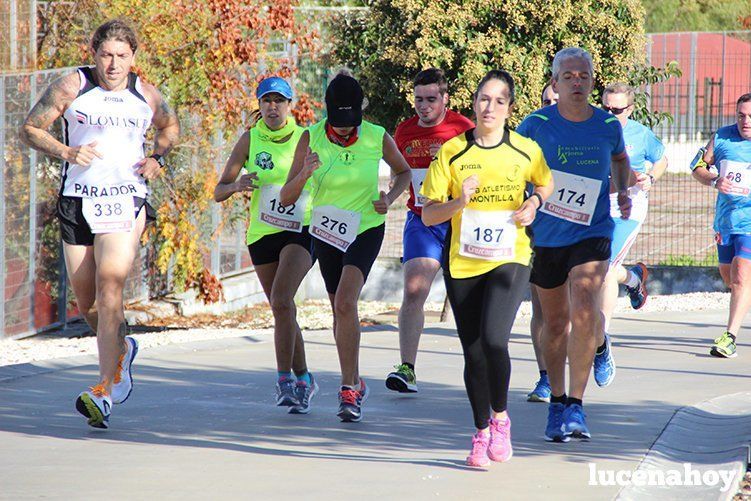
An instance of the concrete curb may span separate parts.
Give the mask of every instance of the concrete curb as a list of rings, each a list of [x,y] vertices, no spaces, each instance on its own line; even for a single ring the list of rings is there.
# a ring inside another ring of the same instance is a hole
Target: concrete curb
[[[203,313],[218,314],[236,311],[250,305],[266,301],[265,296],[253,270],[245,273],[222,280],[225,297],[224,301],[212,304],[204,304],[193,290],[170,296],[164,299],[133,304],[126,311],[126,320],[132,325],[144,325],[157,318],[176,315],[188,316]],[[648,287],[651,294],[663,295],[696,292],[727,291],[716,267],[653,266],[649,268],[650,275]],[[398,259],[384,258],[376,261],[361,295],[361,300],[400,301],[403,289],[403,277],[402,266]],[[316,262],[301,284],[296,299],[329,299]],[[443,301],[445,297],[445,288],[440,271],[434,279],[428,301]],[[529,300],[529,293],[525,293],[525,300]],[[625,291],[621,291],[621,295],[625,295]]]
[[[664,475],[671,470],[680,472],[700,485],[637,485],[633,483],[623,488],[617,496],[616,500],[670,500],[677,499],[708,500],[730,500],[734,496],[751,460],[751,391],[720,396],[676,411],[633,474],[646,478],[659,478],[658,471]],[[713,475],[705,476],[707,472],[722,470],[735,472],[731,487],[724,491],[721,478],[716,485],[703,481],[699,482],[694,479],[712,479]],[[686,472],[688,468],[695,472],[691,478]]]

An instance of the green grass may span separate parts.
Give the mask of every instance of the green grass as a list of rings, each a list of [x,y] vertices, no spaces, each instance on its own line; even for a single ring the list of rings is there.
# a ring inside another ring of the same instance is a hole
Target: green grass
[[[716,254],[707,255],[702,257],[682,254],[683,255],[670,255],[665,259],[658,262],[658,266],[676,266],[699,267],[714,267],[718,265],[718,259]]]

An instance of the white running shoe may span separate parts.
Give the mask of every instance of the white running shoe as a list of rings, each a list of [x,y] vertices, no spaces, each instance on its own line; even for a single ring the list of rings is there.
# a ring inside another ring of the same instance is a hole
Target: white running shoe
[[[132,364],[138,352],[138,343],[135,338],[128,336],[124,338],[127,345],[127,352],[119,357],[119,369],[115,375],[114,382],[112,386],[111,399],[114,404],[120,404],[126,401],[132,391],[133,385],[131,370]]]
[[[112,405],[112,401],[109,395],[105,393],[104,385],[100,383],[89,390],[80,393],[76,401],[76,408],[84,417],[88,418],[88,423],[91,427],[106,429],[109,427],[109,421]]]

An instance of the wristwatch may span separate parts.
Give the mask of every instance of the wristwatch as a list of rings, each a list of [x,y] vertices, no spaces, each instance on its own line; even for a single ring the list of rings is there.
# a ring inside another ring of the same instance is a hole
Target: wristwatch
[[[720,178],[720,176],[717,176],[712,180],[710,184],[713,189],[717,189],[716,188],[717,183]]]
[[[163,156],[159,154],[155,153],[149,157],[155,159],[161,168],[165,168],[166,162]]]

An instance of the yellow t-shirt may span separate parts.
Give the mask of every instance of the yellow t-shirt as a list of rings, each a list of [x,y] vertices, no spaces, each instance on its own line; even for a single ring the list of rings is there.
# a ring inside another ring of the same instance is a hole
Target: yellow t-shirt
[[[486,273],[502,264],[513,262],[528,266],[531,258],[530,240],[524,227],[507,220],[511,213],[519,208],[524,200],[524,190],[528,182],[538,185],[547,185],[552,181],[552,175],[539,146],[534,141],[507,129],[500,144],[492,147],[482,147],[474,142],[473,129],[450,140],[444,144],[431,164],[420,193],[432,201],[441,202],[461,197],[463,180],[475,174],[479,179],[479,188],[465,208],[452,217],[448,270],[451,278],[468,278]],[[462,224],[465,211],[472,216],[466,218],[470,223],[463,229]],[[504,239],[510,239],[503,250]],[[470,257],[484,254],[485,258]]]

